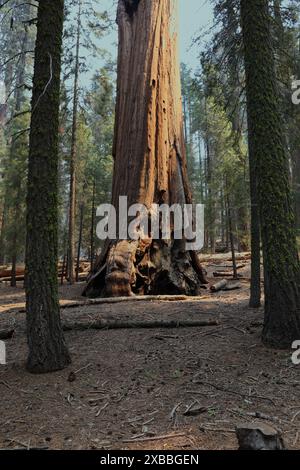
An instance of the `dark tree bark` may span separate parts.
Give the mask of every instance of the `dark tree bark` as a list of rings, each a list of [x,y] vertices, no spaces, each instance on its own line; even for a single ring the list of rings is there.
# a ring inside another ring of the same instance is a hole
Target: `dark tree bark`
[[[75,280],[74,260],[75,258],[75,228],[76,206],[76,170],[77,148],[78,112],[79,79],[79,59],[80,47],[81,25],[81,16],[82,0],[78,0],[78,10],[77,21],[76,42],[75,65],[73,95],[73,114],[71,147],[70,166],[70,185],[69,208],[69,228],[68,251],[68,275],[69,283],[73,284]]]
[[[249,143],[249,157],[250,179],[250,189],[251,211],[251,276],[250,293],[249,308],[259,308],[261,305],[261,287],[260,244],[261,241],[260,232],[259,209],[258,204],[257,174],[256,163],[256,155],[250,140]]]
[[[8,198],[7,189],[5,189],[3,207],[1,219],[0,240],[0,265],[3,265],[5,260],[4,252],[5,250],[5,242],[4,244],[5,238],[5,230],[6,222],[8,207]]]
[[[17,69],[15,73],[16,77],[14,94],[13,115],[18,115],[22,109],[25,97],[24,90],[24,82],[26,70],[26,51],[28,51],[29,41],[28,25],[24,25],[24,34],[20,32],[19,40],[21,43],[21,47],[20,56]],[[19,226],[18,221],[20,214],[21,196],[22,177],[19,173],[15,176],[14,187],[16,193],[16,197],[13,206],[13,227],[12,237],[10,243],[10,249],[12,269],[11,280],[11,286],[16,288],[16,269],[18,246],[18,240]],[[9,190],[6,188],[4,199],[4,205],[2,229],[0,243],[0,264],[3,264],[3,260],[1,256],[2,249],[4,257],[4,239],[6,218],[9,210]],[[17,18],[20,23],[24,17],[29,18],[31,13],[32,5],[28,4],[23,4],[18,6],[17,11]],[[14,159],[18,151],[16,143],[16,139],[12,139],[10,147],[10,158]],[[13,81],[9,72],[7,79],[10,80],[7,85],[10,87]],[[15,43],[13,47],[17,47]]]
[[[11,274],[11,281],[10,283],[11,287],[16,287],[17,283],[16,276],[17,261],[18,237],[18,230],[17,223],[21,202],[21,182],[18,177],[17,186],[17,192],[15,204],[15,217],[12,238],[12,257],[11,261],[12,265]]]
[[[63,285],[64,281],[64,278],[66,274],[66,265],[67,257],[64,253],[62,267],[61,273],[60,280],[61,285]]]
[[[51,2],[39,2],[34,72],[28,175],[27,210],[26,274],[26,296],[27,330],[29,353],[27,364],[28,370],[34,373],[44,373],[62,369],[70,363],[70,359],[65,342],[61,325],[58,297],[57,248],[57,207],[58,203],[57,196],[59,101],[64,0],[51,0]]]
[[[91,223],[90,234],[90,268],[91,272],[93,271],[94,263],[94,240],[95,234],[94,236],[95,224],[95,203],[96,183],[94,179],[93,184],[92,203]]]
[[[300,151],[298,150],[293,157],[293,183],[295,198],[295,204],[294,202],[296,217],[296,225],[298,236],[300,235]]]
[[[177,36],[174,30],[174,10],[177,2],[169,0],[154,1],[144,0],[119,0],[118,8],[119,46],[116,122],[114,145],[114,173],[112,197],[112,203],[117,209],[119,204],[119,196],[128,196],[128,206],[140,202],[150,210],[152,203],[162,204],[187,203],[192,202],[187,176],[179,70],[177,59]],[[131,295],[133,292],[143,294],[178,294],[182,293],[195,294],[199,293],[199,284],[205,280],[196,252],[186,253],[184,240],[152,240],[149,234],[149,239],[138,242],[126,240],[118,240],[106,243],[85,291],[85,295],[94,296],[105,294],[111,296]]]
[[[295,224],[289,178],[288,163],[285,147],[284,128],[280,111],[280,100],[275,70],[274,52],[272,45],[269,5],[267,0],[241,0],[241,11],[246,73],[249,142],[252,150],[251,155],[255,155],[255,162],[256,166],[265,277],[265,320],[263,334],[263,341],[267,346],[279,348],[290,348],[293,341],[300,338],[300,267],[296,241]]]
[[[227,191],[227,197],[226,195],[227,203],[228,223],[228,229],[229,233],[231,250],[232,256],[233,278],[238,280],[238,274],[237,270],[236,257],[234,242],[233,228],[232,225],[232,210],[230,204],[230,197]]]
[[[84,207],[84,203],[82,202],[80,206],[80,212],[79,231],[78,241],[77,254],[76,274],[76,282],[80,281],[79,280],[80,259],[82,240],[83,227]]]

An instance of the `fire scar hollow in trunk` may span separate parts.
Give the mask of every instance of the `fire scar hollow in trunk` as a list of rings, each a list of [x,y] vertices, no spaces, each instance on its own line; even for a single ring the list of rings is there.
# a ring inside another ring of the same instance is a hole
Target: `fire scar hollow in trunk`
[[[116,117],[114,147],[114,173],[112,195],[112,204],[118,210],[119,196],[128,196],[128,206],[134,204],[142,204],[150,210],[152,204],[192,204],[192,198],[188,183],[182,119],[182,108],[177,43],[176,0],[119,0],[117,18],[119,33],[118,75]],[[88,282],[84,294],[88,296],[128,296],[134,294],[180,294],[195,295],[199,294],[200,285],[206,282],[196,251],[186,251],[186,240],[153,240],[150,233],[148,240],[133,241],[129,240],[107,240]]]

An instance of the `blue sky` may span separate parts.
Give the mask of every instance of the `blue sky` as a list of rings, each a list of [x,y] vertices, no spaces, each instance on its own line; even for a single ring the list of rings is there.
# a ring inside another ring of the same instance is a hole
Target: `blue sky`
[[[180,43],[180,57],[181,61],[194,68],[198,67],[199,46],[191,46],[193,38],[197,33],[206,31],[213,25],[213,11],[209,0],[179,0],[179,11],[180,29],[179,33]],[[204,50],[205,46],[205,38],[199,48]]]
[[[212,14],[213,14],[212,7],[209,0],[179,0],[179,11],[180,29],[179,33],[180,43],[180,60],[193,68],[197,68],[198,64],[198,58],[200,50],[199,47],[194,46],[191,48],[192,39],[195,34],[208,30],[212,23],[213,19]],[[116,51],[115,47],[111,45],[116,39],[116,31],[102,41],[102,47],[107,48],[112,52],[115,57]],[[114,18],[116,7],[113,0],[102,0],[101,5],[101,9],[107,9]],[[205,48],[205,41],[204,39],[201,48]]]

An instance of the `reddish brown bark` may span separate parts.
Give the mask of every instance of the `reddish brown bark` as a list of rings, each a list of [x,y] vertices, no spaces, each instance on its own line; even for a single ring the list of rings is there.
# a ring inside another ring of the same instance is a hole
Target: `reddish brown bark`
[[[114,173],[112,197],[112,204],[118,209],[119,196],[126,195],[128,199],[128,205],[138,203],[146,205],[149,210],[153,203],[159,204],[192,203],[192,198],[188,182],[183,127],[183,118],[177,45],[176,10],[176,0],[119,0],[117,19],[119,30],[119,45],[117,99],[114,150]],[[190,254],[185,251],[185,242],[176,240],[163,241],[153,240],[136,242],[121,240],[107,242],[95,266],[94,272],[85,291],[86,295],[131,295],[133,291],[137,293],[180,293],[195,294],[199,293],[199,283],[205,281],[201,266],[195,253]]]

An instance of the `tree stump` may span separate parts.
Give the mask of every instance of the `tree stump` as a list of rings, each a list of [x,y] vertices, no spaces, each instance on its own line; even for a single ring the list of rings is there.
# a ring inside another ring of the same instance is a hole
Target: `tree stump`
[[[274,428],[264,423],[260,423],[248,424],[237,426],[236,431],[237,436],[239,444],[239,450],[284,450],[284,443],[282,438],[279,432]]]

